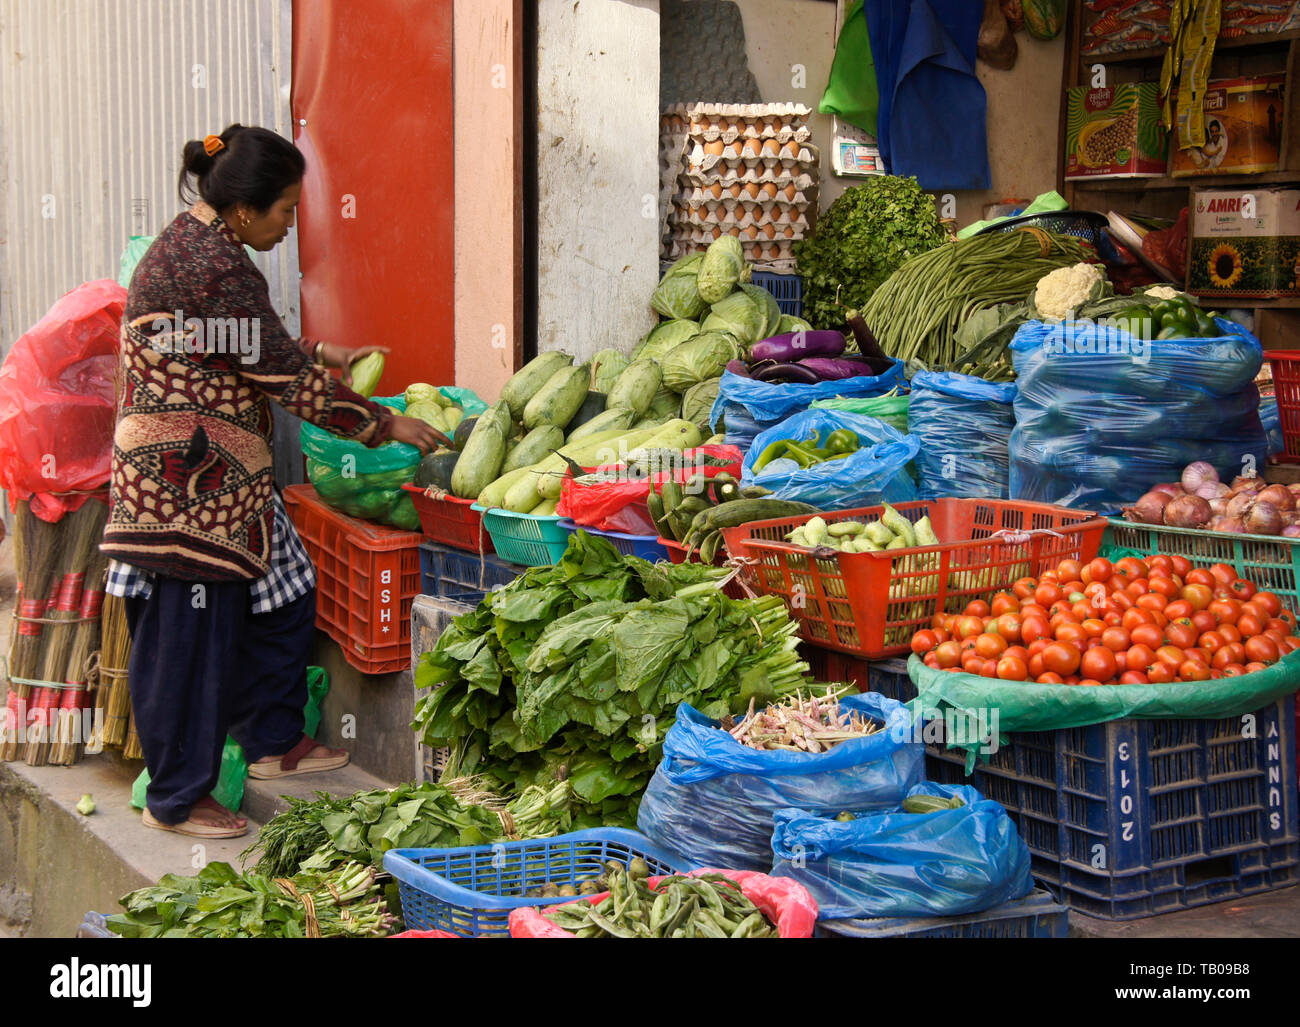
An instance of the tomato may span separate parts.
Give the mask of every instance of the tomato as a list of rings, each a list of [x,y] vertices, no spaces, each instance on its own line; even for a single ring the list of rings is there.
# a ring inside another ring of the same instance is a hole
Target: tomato
[[[1013,583],[1012,590],[1015,596],[1023,601],[1033,595],[1038,583],[1034,578],[1028,577],[1024,577],[1019,579]]]
[[[1077,621],[1081,622],[1094,616],[1095,611],[1091,604],[1085,599],[1080,599],[1071,605],[1071,612],[1073,616]]]
[[[929,629],[936,639],[936,644],[940,644],[943,642],[947,641],[952,637],[948,631],[941,629]]]
[[[1212,591],[1217,585],[1217,580],[1213,574],[1207,569],[1203,568],[1193,568],[1183,575],[1188,584],[1198,584],[1208,586]]]
[[[1146,684],[1149,680],[1144,672],[1139,671],[1127,670],[1120,675],[1119,682],[1122,684]]]
[[[1044,583],[1037,586],[1033,594],[1035,602],[1045,607],[1050,607],[1055,603],[1061,600],[1062,596],[1062,592],[1056,584],[1048,583]]]
[[[1129,630],[1131,641],[1134,646],[1141,645],[1154,651],[1165,643],[1165,635],[1162,629],[1153,624],[1138,624]]]
[[[1148,589],[1151,593],[1161,595],[1167,600],[1173,600],[1178,598],[1180,590],[1170,577],[1153,577],[1148,584]]]
[[[1202,610],[1191,613],[1191,621],[1200,633],[1217,630],[1218,626],[1218,620],[1207,610]],[[1168,614],[1168,607],[1166,611]]]
[[[1279,653],[1284,640],[1290,636],[1279,630],[1266,627],[1265,631],[1261,635],[1256,637],[1270,639],[1279,649]]]
[[[978,675],[984,664],[984,660],[973,648],[963,653],[961,660],[961,669],[965,672]]]
[[[1134,608],[1124,613],[1122,619],[1122,626],[1131,631],[1133,629],[1143,624],[1150,624],[1154,625],[1154,619],[1149,611],[1146,611],[1139,608]]]
[[[1226,644],[1224,637],[1217,631],[1205,631],[1198,636],[1196,645],[1200,648],[1212,654]]]
[[[1046,672],[1035,677],[1036,682],[1042,684],[1065,684],[1064,678],[1060,675],[1052,672]]]
[[[1059,574],[1054,570],[1047,570],[1040,575],[1039,580],[1040,583],[1049,583],[1059,586],[1061,580]]]
[[[928,652],[923,656],[923,661],[926,666],[936,669],[940,669],[937,659],[934,652]]]
[[[1062,675],[1072,674],[1078,669],[1081,659],[1081,654],[1078,649],[1071,645],[1059,641],[1049,646],[1043,651],[1043,663],[1047,671]]]
[[[911,643],[911,649],[914,654],[921,655],[935,648],[939,643],[933,631],[927,630],[923,630],[915,633],[912,638]]]
[[[1175,619],[1186,616],[1194,616],[1196,613],[1204,611],[1196,611],[1189,602],[1180,598],[1168,603],[1164,609],[1165,614],[1170,618]]]
[[[1155,651],[1150,647],[1135,643],[1125,654],[1125,663],[1129,670],[1145,671],[1147,667],[1156,662]]]
[[[1168,604],[1166,597],[1159,593],[1144,592],[1134,596],[1135,603],[1134,604],[1137,608],[1155,611],[1163,611]]]
[[[1237,619],[1236,626],[1241,632],[1243,638],[1249,638],[1262,632],[1264,624],[1263,620],[1253,613],[1244,613]]]
[[[1283,640],[1279,647],[1284,656],[1300,648],[1300,639],[1292,635],[1288,635]]]
[[[1133,601],[1127,594],[1122,591],[1112,594],[1111,601],[1117,609],[1127,609],[1133,607]]]
[[[1023,619],[1033,615],[1037,615],[1047,620],[1047,609],[1038,604],[1031,600],[1022,604],[1019,614]]]
[[[1175,621],[1165,626],[1164,630],[1165,636],[1170,644],[1181,649],[1185,649],[1195,645],[1198,635],[1195,628],[1189,623],[1184,625]]]
[[[942,613],[936,613],[931,619],[931,628],[936,630],[941,629],[947,629],[949,622],[949,615]]]
[[[1222,636],[1226,643],[1239,642],[1243,639],[1238,627],[1234,624],[1219,624],[1216,629],[1218,634]]]
[[[1078,601],[1083,595],[1086,584],[1079,580],[1073,580],[1062,585],[1062,592],[1073,602]]]
[[[997,633],[1009,643],[1017,643],[1021,641],[1021,629],[1022,621],[1018,614],[1011,612],[1007,612],[998,617],[995,623]]]
[[[1206,608],[1206,612],[1215,617],[1217,624],[1235,624],[1244,609],[1241,603],[1234,599],[1226,598],[1213,600]]]
[[[1195,647],[1184,649],[1186,659],[1203,665],[1209,668],[1211,665],[1211,654],[1206,651]]]
[[[1062,581],[1073,581],[1079,579],[1082,569],[1082,565],[1080,561],[1072,558],[1068,558],[1061,561],[1057,568],[1057,572]]]
[[[1163,554],[1157,554],[1146,558],[1146,561],[1153,572],[1158,569],[1172,573],[1173,565],[1170,557]]]
[[[1026,663],[1018,657],[1004,655],[996,664],[996,676],[1001,679],[1019,681],[1028,680],[1028,671]]]
[[[968,615],[961,618],[956,624],[954,630],[955,636],[962,639],[979,635],[984,632],[984,625],[981,618]]]
[[[1048,636],[1050,632],[1050,626],[1047,619],[1035,616],[1025,618],[1021,624],[1021,636],[1024,642],[1031,643]]]
[[[1213,652],[1211,659],[1211,666],[1218,669],[1223,669],[1232,664],[1240,664],[1245,662],[1245,649],[1241,643],[1228,643]]]
[[[1232,663],[1224,666],[1220,671],[1224,677],[1235,677],[1244,675],[1246,673],[1244,665]]]
[[[1246,654],[1249,660],[1266,664],[1274,663],[1279,659],[1281,654],[1278,646],[1273,640],[1261,635],[1247,639],[1245,644]]]
[[[1156,650],[1156,662],[1164,663],[1175,669],[1186,660],[1186,656],[1183,650],[1179,647],[1167,644],[1160,647]]]
[[[1247,674],[1257,672],[1266,669],[1266,664],[1259,662],[1251,662],[1246,664],[1244,669]]]
[[[1190,583],[1182,587],[1180,594],[1182,598],[1190,603],[1194,610],[1207,609],[1213,600],[1213,590],[1208,584],[1200,583]]]
[[[1108,680],[1118,674],[1118,664],[1114,653],[1104,646],[1099,646],[1090,649],[1083,654],[1080,664],[1080,672],[1083,677],[1094,679],[1099,682]]]
[[[962,656],[960,644],[956,641],[949,641],[940,644],[936,650],[936,656],[939,666],[946,669],[958,666]]]
[[[997,676],[997,661],[990,659],[984,661],[978,672],[979,676],[989,678],[993,678]]]
[[[1293,633],[1296,629],[1297,621],[1295,614],[1288,609],[1280,609],[1276,615],[1278,618],[1287,622]]]
[[[1113,626],[1105,629],[1101,636],[1102,644],[1116,653],[1122,653],[1128,649],[1131,643],[1130,632],[1123,627]]]
[[[1082,625],[1071,623],[1061,623],[1055,630],[1055,637],[1058,642],[1084,642],[1088,636]]]
[[[966,607],[963,612],[965,616],[982,618],[990,615],[991,611],[989,603],[982,600],[972,600]]]
[[[1094,679],[1084,678],[1079,678],[1081,679],[1076,683],[1081,686],[1094,686],[1101,687],[1102,682]]]
[[[1026,665],[1029,674],[1031,678],[1036,679],[1045,672],[1042,655],[1039,653],[1034,655],[1028,660]]]
[[[1163,611],[1149,611],[1154,623],[1157,627],[1163,628],[1170,620]]]
[[[1276,630],[1281,633],[1284,637],[1291,634],[1291,628],[1289,624],[1281,618],[1276,617],[1267,619],[1265,626],[1266,631]]]
[[[987,661],[1001,656],[1008,644],[1007,640],[996,634],[990,633],[983,633],[976,638],[975,647],[978,654]]]
[[[1210,668],[1195,661],[1189,660],[1181,664],[1178,669],[1178,678],[1184,681],[1198,681],[1209,680],[1211,673]]]
[[[1112,575],[1113,571],[1113,567],[1110,561],[1104,558],[1095,558],[1087,566],[1087,572],[1090,581],[1097,582],[1106,582]]]
[[[1157,661],[1148,668],[1146,672],[1150,683],[1169,683],[1173,681],[1175,676],[1175,668],[1167,664]]]
[[[1253,583],[1244,579],[1237,578],[1232,581],[1229,586],[1229,591],[1236,597],[1243,600],[1251,600],[1257,593],[1257,588]]]
[[[1122,625],[1122,615],[1117,611],[1107,611],[1104,616],[1103,619],[1108,627],[1116,627]]]
[[[1271,617],[1276,617],[1281,616],[1282,610],[1281,602],[1276,593],[1269,591],[1258,591],[1251,599],[1252,602],[1256,602],[1262,605],[1266,613]]]
[[[1021,602],[1015,595],[1007,592],[999,592],[993,598],[991,604],[991,613],[995,616],[1000,617],[1005,614],[1017,612],[1020,608]]]
[[[1191,562],[1185,557],[1175,555],[1170,557],[1171,562],[1175,576],[1185,579],[1192,568]]]
[[[1224,587],[1230,586],[1237,577],[1235,569],[1231,566],[1221,562],[1213,565],[1208,569],[1211,574],[1218,583]]]
[[[1089,638],[1100,638],[1106,629],[1106,625],[1102,620],[1094,618],[1090,618],[1083,621],[1081,625]]]
[[[1059,616],[1066,616],[1072,619],[1077,619],[1074,615],[1072,604],[1063,599],[1052,604],[1049,613],[1049,618],[1053,619]]]

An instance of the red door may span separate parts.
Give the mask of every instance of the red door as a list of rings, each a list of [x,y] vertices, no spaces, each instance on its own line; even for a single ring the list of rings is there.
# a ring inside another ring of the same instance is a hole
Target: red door
[[[453,187],[452,0],[311,0],[294,3],[292,93],[295,140],[308,161],[298,219],[303,334],[350,346],[381,344],[392,349],[376,395],[392,395],[414,380],[446,385],[454,382],[453,287]]]

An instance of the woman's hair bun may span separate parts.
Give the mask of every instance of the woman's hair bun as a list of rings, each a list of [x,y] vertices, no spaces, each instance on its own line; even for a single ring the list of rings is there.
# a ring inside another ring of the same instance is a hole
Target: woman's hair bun
[[[185,143],[183,150],[183,169],[184,173],[200,176],[208,173],[212,168],[215,162],[215,157],[209,156],[206,151],[202,140],[190,140]]]

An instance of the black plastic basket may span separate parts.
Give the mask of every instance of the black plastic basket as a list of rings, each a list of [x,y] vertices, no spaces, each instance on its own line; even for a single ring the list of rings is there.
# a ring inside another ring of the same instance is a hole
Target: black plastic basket
[[[1051,232],[1077,237],[1096,247],[1101,241],[1101,230],[1109,224],[1105,216],[1097,212],[1080,210],[1063,210],[1037,213],[1010,218],[981,229],[976,235],[1019,230],[1025,228],[1038,228]]]

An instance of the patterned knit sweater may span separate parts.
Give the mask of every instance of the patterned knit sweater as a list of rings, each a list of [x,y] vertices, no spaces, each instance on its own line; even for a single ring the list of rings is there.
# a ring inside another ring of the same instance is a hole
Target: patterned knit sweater
[[[217,212],[201,202],[167,226],[139,263],[130,286],[123,323],[119,410],[112,457],[110,517],[100,549],[111,557],[170,577],[199,581],[255,580],[269,570],[273,515],[272,420],[270,402],[337,435],[374,447],[389,438],[392,414],[342,385],[307,356],[315,342],[291,338],[271,306],[266,281]]]

